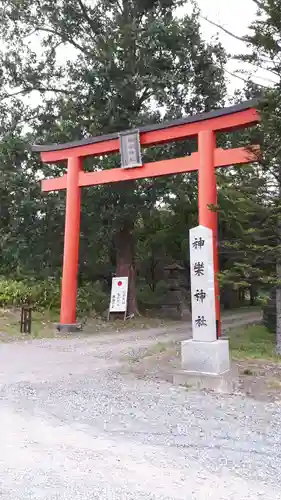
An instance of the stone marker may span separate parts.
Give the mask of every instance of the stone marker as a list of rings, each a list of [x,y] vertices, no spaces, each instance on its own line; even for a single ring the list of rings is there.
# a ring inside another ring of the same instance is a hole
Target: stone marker
[[[229,391],[230,369],[229,344],[227,339],[217,339],[216,324],[215,301],[214,259],[213,256],[213,239],[212,230],[203,226],[199,226],[190,230],[190,262],[191,284],[192,324],[192,339],[182,342],[181,353],[182,370],[178,371],[174,376],[174,383],[193,385],[200,388],[213,389],[221,391]]]

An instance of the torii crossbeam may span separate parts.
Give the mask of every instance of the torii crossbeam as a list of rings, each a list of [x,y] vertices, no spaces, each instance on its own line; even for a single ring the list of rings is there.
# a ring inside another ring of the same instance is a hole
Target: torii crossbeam
[[[80,141],[57,145],[33,145],[32,150],[40,153],[42,162],[55,163],[67,160],[67,174],[57,178],[42,180],[42,187],[43,192],[67,189],[63,269],[61,299],[60,328],[71,331],[77,327],[76,320],[77,285],[80,231],[80,193],[82,187],[113,183],[117,182],[184,173],[198,170],[198,198],[199,224],[212,229],[213,233],[214,255],[214,267],[216,276],[219,270],[219,265],[217,243],[217,228],[218,222],[217,213],[209,207],[217,204],[216,168],[250,163],[257,160],[257,155],[253,147],[230,149],[224,149],[216,148],[216,133],[222,131],[228,131],[245,128],[256,124],[261,120],[256,109],[257,101],[248,101],[238,105],[165,123],[139,128],[141,146],[147,147],[198,136],[198,151],[186,157],[159,161],[145,164],[140,167],[131,169],[118,168],[87,173],[83,171],[83,158],[89,156],[98,156],[111,154],[120,151],[120,141],[118,133],[85,139]],[[215,282],[216,304],[216,317],[219,336],[220,328],[220,313],[219,286],[217,276]]]

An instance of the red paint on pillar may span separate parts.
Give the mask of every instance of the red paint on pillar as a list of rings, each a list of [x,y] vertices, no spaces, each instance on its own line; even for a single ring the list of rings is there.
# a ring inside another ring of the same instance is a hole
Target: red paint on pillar
[[[79,175],[82,165],[82,159],[74,157],[68,159],[67,178],[66,210],[65,225],[64,251],[62,284],[61,311],[60,321],[62,325],[76,324],[77,281],[78,277],[79,246],[80,234],[80,203],[81,197],[79,183]]]
[[[217,190],[215,168],[215,159],[216,139],[215,132],[211,130],[207,130],[199,132],[198,137],[199,166],[198,179],[198,196],[199,218],[199,224],[212,229],[213,233],[214,264],[215,282],[215,304],[216,310],[217,332],[219,337],[221,334],[220,303],[220,297],[219,284],[217,276],[219,271],[218,240],[218,217],[216,212],[210,209],[210,206],[217,206]]]

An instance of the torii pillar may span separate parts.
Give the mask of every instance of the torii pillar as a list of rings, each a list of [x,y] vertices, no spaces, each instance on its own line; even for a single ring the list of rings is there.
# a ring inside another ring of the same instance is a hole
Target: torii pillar
[[[79,175],[82,170],[82,159],[78,157],[68,158],[66,201],[66,211],[65,224],[64,247],[63,269],[62,280],[61,307],[60,324],[71,329],[71,325],[76,325],[77,288],[78,278],[79,251],[80,237],[80,222],[81,200],[81,189],[79,186]]]
[[[198,138],[199,162],[198,177],[198,197],[199,219],[199,224],[212,230],[213,234],[214,271],[215,277],[215,303],[216,311],[217,333],[219,337],[221,333],[220,302],[220,292],[218,279],[219,265],[218,238],[218,216],[216,212],[212,207],[216,207],[217,203],[217,186],[215,168],[215,159],[216,139],[214,131],[210,130],[199,131]]]

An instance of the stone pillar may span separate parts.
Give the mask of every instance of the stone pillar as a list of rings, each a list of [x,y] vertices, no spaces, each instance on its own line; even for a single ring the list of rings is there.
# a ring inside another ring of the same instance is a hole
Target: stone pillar
[[[174,379],[175,383],[185,384],[207,389],[215,389],[221,391],[229,391],[230,371],[229,344],[227,339],[217,339],[216,318],[214,262],[213,253],[213,233],[211,229],[203,226],[199,226],[190,230],[190,262],[191,284],[192,324],[192,339],[182,342],[181,349],[181,357],[182,369],[174,375]]]

